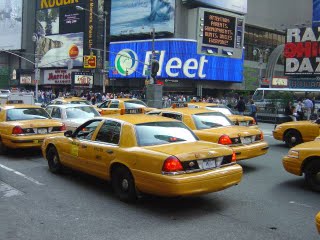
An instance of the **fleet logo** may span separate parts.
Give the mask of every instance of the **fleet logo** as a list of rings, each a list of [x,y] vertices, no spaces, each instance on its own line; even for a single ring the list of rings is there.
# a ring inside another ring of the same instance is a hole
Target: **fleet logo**
[[[115,59],[115,65],[116,69],[120,75],[125,76],[126,76],[130,75],[136,71],[138,64],[138,57],[136,53],[133,50],[129,49],[124,49],[119,52],[118,53]]]

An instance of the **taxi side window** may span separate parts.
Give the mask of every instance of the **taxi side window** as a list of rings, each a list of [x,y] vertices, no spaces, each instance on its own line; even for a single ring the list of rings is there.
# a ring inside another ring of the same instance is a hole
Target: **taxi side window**
[[[55,104],[60,105],[64,104],[61,102],[63,101],[56,101]]]
[[[109,106],[109,108],[118,108],[119,107],[119,103],[117,102],[112,102]]]
[[[121,124],[119,122],[111,121],[113,120],[108,120],[106,121],[105,121],[100,129],[95,140],[101,142],[109,143],[114,144],[119,144],[121,128]]]
[[[55,108],[52,109],[51,117],[54,118],[59,118],[60,120],[61,116],[61,112],[60,108],[55,107]]]
[[[111,101],[107,101],[105,102],[100,105],[99,104],[99,108],[107,108],[110,102]]]
[[[81,125],[75,132],[75,137],[79,139],[84,139],[91,140],[92,136],[95,131],[97,127],[100,123],[103,120],[97,119],[99,120],[93,120],[89,122],[88,121],[85,125]]]
[[[182,121],[182,116],[180,114],[172,113],[162,113],[162,116],[174,119],[181,121]]]
[[[46,110],[49,114],[51,117],[52,109],[54,108],[50,107],[47,107]]]

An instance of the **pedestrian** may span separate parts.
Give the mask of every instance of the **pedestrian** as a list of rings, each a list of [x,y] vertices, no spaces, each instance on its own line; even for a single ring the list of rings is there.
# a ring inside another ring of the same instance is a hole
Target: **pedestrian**
[[[242,96],[241,96],[236,106],[235,107],[238,111],[240,115],[244,115],[245,107],[246,109],[245,103]]]
[[[297,113],[296,108],[291,104],[293,103],[289,101],[285,108],[285,114],[289,116],[292,120],[292,121],[296,121],[297,119],[298,114]]]
[[[308,98],[307,97],[304,101],[304,105],[306,110],[307,120],[310,120],[311,113],[313,108],[313,104],[311,100]]]
[[[257,119],[257,108],[253,100],[251,100],[250,111],[250,116],[253,117],[256,123],[257,124],[258,124]]]

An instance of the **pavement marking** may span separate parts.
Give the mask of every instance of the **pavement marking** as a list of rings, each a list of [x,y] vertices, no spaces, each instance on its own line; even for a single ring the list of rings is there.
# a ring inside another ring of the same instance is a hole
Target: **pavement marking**
[[[0,182],[0,195],[2,195],[2,197],[10,197],[23,195],[23,193],[22,192],[7,184],[1,181]]]
[[[14,172],[13,173],[22,177],[38,185],[43,185],[45,184],[41,183],[34,179],[25,175],[22,173],[10,168],[5,166],[1,164],[0,163],[0,167],[10,172]]]
[[[291,201],[288,203],[298,205],[303,207],[312,208],[312,206],[306,204],[300,203],[298,203],[294,201]]]

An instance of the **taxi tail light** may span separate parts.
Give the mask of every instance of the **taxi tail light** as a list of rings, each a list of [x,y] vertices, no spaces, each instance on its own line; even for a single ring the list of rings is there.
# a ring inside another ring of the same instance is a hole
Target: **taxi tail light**
[[[22,134],[24,133],[22,128],[19,126],[15,126],[12,131],[12,134],[17,134],[15,135]]]
[[[163,166],[162,171],[166,173],[170,173],[182,171],[184,170],[182,165],[178,158],[177,158],[173,156],[169,156],[164,162]]]
[[[256,123],[255,119],[252,119],[252,121],[250,121],[250,125],[256,125]]]
[[[232,158],[231,162],[236,162],[236,153],[234,152],[233,151]]]
[[[62,131],[66,131],[67,130],[65,124],[63,123],[59,130]]]
[[[232,141],[228,135],[222,135],[219,139],[218,143],[224,145],[231,145],[232,143]]]
[[[125,109],[120,109],[120,115],[124,115],[125,113]]]
[[[263,140],[264,138],[263,132],[261,132],[260,136],[260,140]]]

